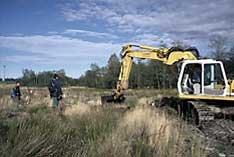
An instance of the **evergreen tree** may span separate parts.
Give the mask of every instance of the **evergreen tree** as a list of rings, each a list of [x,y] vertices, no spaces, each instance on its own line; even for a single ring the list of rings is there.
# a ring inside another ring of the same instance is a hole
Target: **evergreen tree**
[[[105,85],[106,88],[115,88],[116,83],[118,79],[120,70],[120,63],[118,57],[117,58],[116,54],[112,54],[109,59],[108,62],[107,69],[105,70],[107,70],[104,77]]]

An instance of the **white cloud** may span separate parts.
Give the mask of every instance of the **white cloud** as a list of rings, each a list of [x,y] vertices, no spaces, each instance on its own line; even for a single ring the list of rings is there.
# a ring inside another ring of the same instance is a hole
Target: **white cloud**
[[[94,62],[100,63],[103,59],[107,59],[112,53],[118,53],[122,46],[118,44],[108,43],[99,43],[81,40],[79,39],[71,38],[60,36],[52,35],[54,36],[47,36],[35,35],[33,36],[24,36],[20,37],[16,36],[0,36],[0,48],[6,48],[13,51],[13,52],[17,51],[22,53],[27,51],[27,54],[23,55],[16,54],[12,56],[6,56],[0,57],[0,59],[6,62],[27,62],[27,61],[35,63],[46,64],[60,64],[60,63],[73,65],[78,63],[81,64],[90,64]]]
[[[116,52],[120,47],[120,45],[119,44],[107,43],[99,43],[81,40],[79,39],[60,36],[56,35],[48,36],[35,35],[33,36],[24,36],[20,37],[16,36],[0,36],[0,47],[7,48],[19,51],[28,52],[30,53],[46,55],[54,57],[61,56],[61,57],[66,56],[106,56],[110,53]]]
[[[53,35],[55,35],[60,34],[56,31],[49,31],[48,34]]]
[[[158,46],[160,46],[161,42],[163,42],[168,45],[170,45],[173,41],[169,35],[165,33],[166,34],[160,35],[153,34],[147,33],[143,34],[137,35],[132,38],[132,42],[133,41],[136,43],[147,45]]]
[[[57,64],[62,62],[60,61],[59,60],[52,57],[41,55],[33,55],[35,54],[23,55],[16,54],[14,55],[8,56],[4,56],[0,57],[0,60],[4,61],[6,63],[28,63],[30,65],[31,63],[41,64],[45,65],[43,64]]]
[[[70,4],[63,8],[64,18],[69,21],[101,20],[105,22],[113,29],[117,29],[120,32],[125,32],[136,33],[134,32],[148,33],[163,32],[179,38],[207,38],[213,34],[224,33],[225,36],[229,34],[224,32],[234,33],[234,14],[233,9],[234,5],[233,0],[216,0],[212,1],[202,0],[194,0],[188,1],[180,0],[176,1],[170,0],[141,0],[137,1],[131,0],[120,0],[116,1],[112,0],[80,0],[79,3]],[[197,34],[201,34],[198,37]]]
[[[63,34],[71,35],[75,36],[76,35],[80,35],[92,37],[101,38],[115,39],[119,38],[117,36],[109,33],[104,33],[91,31],[76,29],[68,29],[64,31]]]
[[[90,17],[100,18],[104,18],[104,19],[112,16],[116,16],[117,15],[115,11],[111,11],[113,10],[101,5],[97,5],[95,1],[79,1],[81,2],[71,4],[67,3],[66,5],[62,7],[62,12],[67,21],[85,20],[89,20]]]

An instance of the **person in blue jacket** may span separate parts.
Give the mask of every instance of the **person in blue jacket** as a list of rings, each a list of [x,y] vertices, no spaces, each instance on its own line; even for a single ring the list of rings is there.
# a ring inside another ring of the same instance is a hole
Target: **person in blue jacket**
[[[11,94],[11,98],[15,101],[13,102],[16,102],[17,106],[20,106],[21,101],[21,97],[22,95],[20,89],[20,82],[18,81],[17,80],[16,85],[12,90]]]
[[[50,82],[48,86],[49,94],[50,92],[51,102],[51,106],[53,109],[57,109],[59,105],[59,101],[62,100],[63,93],[61,87],[60,83],[59,82],[59,76],[56,74],[54,74],[53,77]]]

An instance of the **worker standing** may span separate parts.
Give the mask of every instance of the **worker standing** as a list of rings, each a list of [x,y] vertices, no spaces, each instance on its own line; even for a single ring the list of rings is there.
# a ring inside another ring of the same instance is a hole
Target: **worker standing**
[[[58,109],[59,103],[60,100],[61,102],[63,94],[59,81],[59,76],[56,74],[54,74],[54,75],[50,82],[48,86],[48,89],[50,93],[51,101],[51,106],[54,110]]]
[[[16,81],[16,84],[12,91],[11,96],[11,97],[14,101],[15,102],[16,102],[18,108],[20,106],[21,96],[20,86],[20,82],[18,81]]]

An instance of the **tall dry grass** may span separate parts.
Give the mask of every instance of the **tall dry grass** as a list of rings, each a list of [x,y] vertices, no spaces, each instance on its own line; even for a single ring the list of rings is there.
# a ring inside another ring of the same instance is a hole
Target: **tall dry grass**
[[[106,140],[104,143],[103,148],[101,154],[105,156],[106,155],[111,154],[111,156],[158,156],[162,157],[166,156],[170,157],[173,156],[205,156],[205,151],[204,147],[203,139],[200,139],[195,135],[185,133],[189,130],[184,123],[174,117],[170,117],[164,112],[154,109],[150,107],[139,107],[127,113],[121,118],[116,128]]]
[[[38,107],[34,106],[29,110],[24,112],[26,114],[8,118],[1,118],[0,125],[1,140],[0,145],[0,155],[3,156],[101,156],[105,157],[114,156],[118,157],[143,156],[158,156],[162,157],[167,156],[187,156],[196,157],[205,156],[205,151],[203,146],[203,140],[198,138],[198,136],[186,133],[190,130],[183,123],[169,117],[166,113],[146,107],[137,108],[130,111],[117,110],[113,108],[98,109],[92,107],[85,113],[79,109],[75,112],[61,117],[61,116],[56,115],[46,107]]]
[[[144,90],[130,91],[129,98],[125,105],[137,106],[127,110],[123,105],[118,107],[113,106],[105,107],[101,107],[99,97],[107,91],[73,87],[64,89],[64,92],[66,96],[63,103],[67,106],[63,115],[58,115],[48,107],[49,101],[48,93],[46,88],[32,88],[33,92],[30,99],[30,103],[24,100],[23,108],[17,108],[12,104],[7,92],[0,97],[0,102],[4,104],[0,111],[0,156],[87,156],[100,156],[105,157],[113,156],[117,157],[144,156],[157,156],[162,157],[181,156],[198,157],[205,156],[205,144],[203,139],[195,133],[190,128],[186,123],[171,115],[164,111],[147,106],[148,102],[155,97],[160,96],[160,91],[155,91],[151,93],[144,92]],[[26,100],[28,88],[21,88],[24,95],[23,99]],[[10,90],[9,86],[6,90]]]

